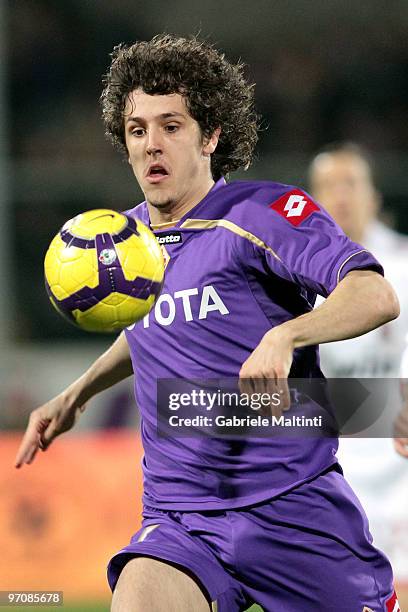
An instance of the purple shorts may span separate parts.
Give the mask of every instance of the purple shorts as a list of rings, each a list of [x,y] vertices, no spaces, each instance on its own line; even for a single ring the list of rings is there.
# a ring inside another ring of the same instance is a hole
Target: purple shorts
[[[132,538],[130,543],[112,558],[108,567],[108,580],[112,591],[126,562],[136,556],[148,556],[174,564],[196,578],[209,601],[218,612],[238,612],[257,602],[267,612],[328,612],[363,612],[364,608],[377,612],[387,611],[394,596],[392,570],[387,558],[372,545],[366,517],[357,498],[337,469],[332,469],[280,497],[248,508],[220,511],[166,511],[145,507],[142,527]]]

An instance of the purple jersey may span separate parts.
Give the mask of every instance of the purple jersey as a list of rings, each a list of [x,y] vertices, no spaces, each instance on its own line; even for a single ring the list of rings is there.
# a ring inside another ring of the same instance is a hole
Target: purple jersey
[[[337,439],[331,438],[250,438],[230,440],[215,437],[167,438],[159,437],[156,429],[156,402],[157,380],[173,378],[206,379],[237,377],[243,363],[271,328],[311,310],[317,293],[327,296],[350,269],[368,268],[382,272],[382,268],[370,253],[349,240],[329,216],[303,191],[290,186],[269,182],[234,182],[227,184],[221,179],[201,202],[186,214],[170,232],[154,232],[161,237],[169,257],[163,290],[154,308],[145,319],[126,330],[135,374],[135,393],[141,413],[141,431],[145,454],[143,462],[144,480],[144,504],[158,508],[178,510],[221,509],[244,507],[279,495],[312,478],[336,462]],[[290,375],[297,378],[321,377],[317,346],[309,346],[295,351]],[[150,224],[146,202],[127,212],[146,224]]]

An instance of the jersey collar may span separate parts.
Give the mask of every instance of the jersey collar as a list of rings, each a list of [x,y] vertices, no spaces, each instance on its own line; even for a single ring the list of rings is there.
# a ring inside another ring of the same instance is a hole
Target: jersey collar
[[[170,229],[176,228],[188,218],[194,217],[197,211],[213,194],[221,188],[226,185],[226,181],[224,177],[222,177],[216,181],[213,186],[204,198],[199,202],[182,217],[178,221],[172,225]],[[142,222],[149,227],[151,227],[147,204],[145,200],[142,204],[142,214],[139,216]],[[153,230],[154,231],[165,231],[166,229],[165,224],[161,227]]]

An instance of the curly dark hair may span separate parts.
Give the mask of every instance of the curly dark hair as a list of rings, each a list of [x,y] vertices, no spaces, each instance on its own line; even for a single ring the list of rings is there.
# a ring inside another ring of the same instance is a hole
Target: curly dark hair
[[[183,95],[189,113],[198,123],[204,137],[210,137],[217,127],[222,128],[217,148],[211,159],[211,169],[214,180],[240,168],[248,168],[251,162],[254,148],[257,141],[258,116],[254,108],[254,85],[248,84],[243,76],[243,63],[232,64],[210,44],[194,37],[182,38],[167,34],[161,34],[148,41],[141,41],[131,45],[121,44],[115,47],[111,55],[112,60],[108,73],[103,77],[104,88],[100,99],[102,107],[106,134],[115,147],[127,155],[123,115],[127,97],[132,91],[139,88],[149,95],[177,93]]]

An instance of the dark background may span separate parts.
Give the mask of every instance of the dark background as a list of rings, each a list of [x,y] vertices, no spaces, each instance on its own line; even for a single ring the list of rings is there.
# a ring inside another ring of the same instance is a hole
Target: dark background
[[[107,207],[124,210],[142,198],[129,167],[104,139],[98,99],[101,91],[101,76],[106,70],[114,44],[148,38],[163,31],[185,35],[197,33],[213,42],[233,60],[241,58],[247,65],[248,78],[256,83],[257,107],[265,120],[255,161],[247,176],[306,186],[307,161],[320,147],[333,140],[351,139],[371,148],[376,164],[376,181],[383,194],[387,217],[402,231],[408,232],[406,209],[408,197],[407,153],[408,149],[408,2],[404,0],[365,0],[358,2],[327,0],[277,0],[188,2],[85,0],[8,0],[2,2],[2,65],[5,108],[3,114],[3,158],[7,164],[8,199],[3,201],[3,215],[9,237],[9,261],[8,288],[13,306],[9,319],[14,319],[13,334],[16,340],[81,339],[89,342],[90,337],[69,325],[54,312],[43,289],[42,261],[50,239],[67,219],[88,208]]]

